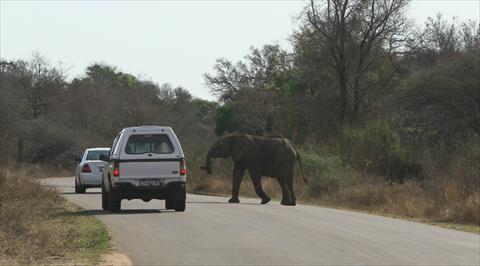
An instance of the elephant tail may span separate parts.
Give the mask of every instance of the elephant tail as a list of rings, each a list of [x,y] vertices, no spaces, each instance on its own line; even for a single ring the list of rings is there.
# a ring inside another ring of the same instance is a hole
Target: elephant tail
[[[302,176],[303,180],[304,181],[306,185],[308,185],[308,181],[304,174],[303,165],[300,154],[294,146],[292,145],[293,148],[296,154],[296,159],[298,160]]]
[[[303,181],[304,181],[306,185],[308,185],[308,181],[305,176],[304,173],[302,161],[299,153],[297,151],[297,160],[299,161],[299,165],[301,170]]]

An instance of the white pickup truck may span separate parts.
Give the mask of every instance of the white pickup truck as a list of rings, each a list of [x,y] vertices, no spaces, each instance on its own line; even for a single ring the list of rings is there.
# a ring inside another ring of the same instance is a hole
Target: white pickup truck
[[[141,126],[139,127],[131,127],[123,129],[114,140],[108,157],[103,159],[107,161],[102,174],[102,209],[114,212],[121,211],[121,199],[141,199],[146,202],[152,199],[164,199],[166,209],[172,209],[176,211],[184,211],[186,195],[186,170],[185,159],[182,148],[178,139],[171,127],[155,126]]]

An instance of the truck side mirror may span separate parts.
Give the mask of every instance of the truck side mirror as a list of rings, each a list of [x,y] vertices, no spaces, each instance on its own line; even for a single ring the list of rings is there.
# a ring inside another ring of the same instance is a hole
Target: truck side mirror
[[[81,161],[81,159],[79,158],[75,158],[75,163],[79,164]]]

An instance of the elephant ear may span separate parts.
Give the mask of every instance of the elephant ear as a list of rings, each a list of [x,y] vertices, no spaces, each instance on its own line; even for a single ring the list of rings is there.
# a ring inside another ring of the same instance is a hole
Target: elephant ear
[[[231,154],[233,161],[237,161],[241,159],[247,154],[254,148],[254,144],[253,140],[250,135],[244,134],[235,134],[230,137],[231,145]]]

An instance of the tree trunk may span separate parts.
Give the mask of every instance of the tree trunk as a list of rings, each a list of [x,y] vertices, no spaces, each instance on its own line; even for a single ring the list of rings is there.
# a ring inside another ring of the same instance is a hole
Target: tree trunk
[[[354,123],[358,122],[358,121],[360,117],[360,111],[362,103],[361,104],[362,99],[360,89],[360,74],[357,74],[354,81],[353,92],[354,99],[352,116],[351,118],[351,122]]]
[[[24,140],[23,136],[18,136],[17,139],[17,162],[19,163],[23,163],[24,159]]]
[[[339,85],[340,99],[340,104],[339,121],[341,126],[345,125],[346,116],[347,118],[348,102],[347,79],[346,78],[346,68],[344,64],[341,64],[338,70]]]

